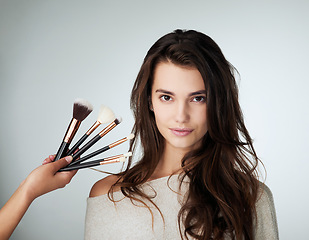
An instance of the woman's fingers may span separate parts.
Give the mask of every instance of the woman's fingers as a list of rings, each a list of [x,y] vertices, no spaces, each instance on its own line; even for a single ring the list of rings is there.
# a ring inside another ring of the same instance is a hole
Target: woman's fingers
[[[72,156],[67,156],[63,158],[58,160],[58,161],[53,162],[53,165],[56,173],[59,169],[60,169],[66,166],[70,163],[71,163],[72,159],[73,159]]]
[[[44,165],[48,163],[53,162],[53,161],[55,157],[55,155],[50,155],[49,157],[45,159],[42,163],[42,165]]]

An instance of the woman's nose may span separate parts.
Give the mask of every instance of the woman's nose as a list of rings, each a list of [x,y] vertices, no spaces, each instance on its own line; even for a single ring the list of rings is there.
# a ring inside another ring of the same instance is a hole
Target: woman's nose
[[[175,118],[176,122],[180,123],[184,123],[189,121],[190,117],[189,112],[189,105],[188,107],[187,103],[178,103],[176,108],[175,111]]]

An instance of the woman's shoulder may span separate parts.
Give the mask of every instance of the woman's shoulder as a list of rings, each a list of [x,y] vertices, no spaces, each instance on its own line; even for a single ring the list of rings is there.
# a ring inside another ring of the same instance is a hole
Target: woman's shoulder
[[[112,185],[116,183],[119,178],[119,176],[115,175],[110,175],[96,182],[92,187],[90,192],[89,197],[95,197],[103,195],[108,193],[108,192]],[[116,188],[115,190],[117,190]]]
[[[259,182],[258,200],[259,202],[259,200],[263,200],[263,199],[272,203],[274,202],[273,197],[272,191],[270,189],[265,183],[261,182]]]

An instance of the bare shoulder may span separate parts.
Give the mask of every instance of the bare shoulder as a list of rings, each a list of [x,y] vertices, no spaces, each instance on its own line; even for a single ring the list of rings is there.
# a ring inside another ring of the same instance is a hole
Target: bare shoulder
[[[102,195],[107,194],[110,188],[119,178],[118,176],[114,175],[110,175],[96,182],[93,186],[90,192],[89,197],[94,197]]]

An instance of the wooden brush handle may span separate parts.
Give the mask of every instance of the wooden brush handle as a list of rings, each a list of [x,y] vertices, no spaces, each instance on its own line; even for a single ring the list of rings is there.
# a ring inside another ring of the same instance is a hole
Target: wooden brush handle
[[[85,134],[79,139],[79,140],[70,150],[67,154],[69,157],[69,155],[73,155],[73,154],[78,147],[86,140],[89,135]]]
[[[86,163],[81,164],[77,164],[73,166],[68,166],[63,168],[58,171],[58,172],[67,171],[77,170],[80,169],[92,167],[100,165],[100,162],[103,160],[97,160],[95,161],[94,161]]]
[[[110,149],[109,146],[106,146],[102,148],[83,157],[75,161],[70,163],[68,166],[72,166],[82,162],[91,158],[101,153]]]
[[[73,155],[73,161],[74,161],[86,151],[92,146],[99,140],[101,139],[101,136],[99,135],[97,135],[93,138],[87,143],[78,151]]]
[[[68,149],[69,145],[69,143],[63,142],[62,142],[55,157],[54,161],[56,161],[66,156],[66,153]]]

